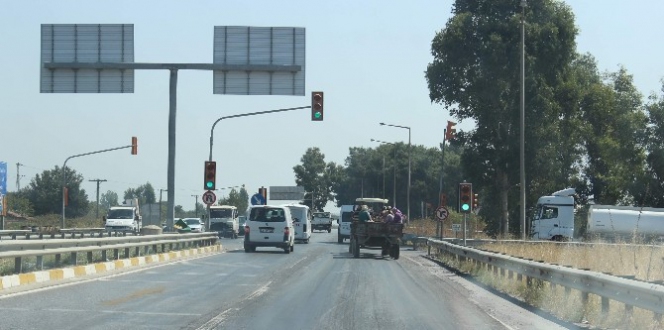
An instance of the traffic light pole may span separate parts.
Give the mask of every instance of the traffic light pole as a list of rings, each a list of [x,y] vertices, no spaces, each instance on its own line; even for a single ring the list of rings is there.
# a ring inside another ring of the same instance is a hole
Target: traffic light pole
[[[468,214],[464,213],[463,224],[463,243],[465,247],[467,244],[466,240],[467,238],[467,220]]]
[[[221,120],[235,118],[251,116],[280,112],[283,112],[311,108],[311,106],[303,106],[299,107],[280,109],[256,112],[239,114],[235,115],[225,116],[217,119],[213,124],[211,129],[210,140],[209,157],[209,161],[213,161],[212,160],[213,136],[214,130],[216,126]]]
[[[443,141],[440,145],[442,151],[441,166],[441,170],[439,188],[439,200],[441,204],[442,204],[443,185],[444,167],[445,142],[446,137],[447,129],[444,129],[444,137]],[[439,233],[439,239],[442,239],[444,235],[444,222],[439,221],[437,227],[437,233]],[[441,206],[445,206],[447,205],[439,205]]]
[[[120,147],[107,149],[91,152],[69,156],[64,162],[62,169],[62,211],[61,228],[64,229],[65,227],[65,221],[66,197],[67,199],[66,192],[66,165],[69,159],[85,156],[117,150],[129,148],[132,148],[133,145],[124,146]]]

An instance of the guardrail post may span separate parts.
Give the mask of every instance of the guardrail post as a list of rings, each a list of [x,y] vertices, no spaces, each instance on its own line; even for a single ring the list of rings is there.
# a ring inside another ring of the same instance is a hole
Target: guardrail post
[[[36,257],[36,266],[38,270],[43,270],[43,256],[40,255]]]
[[[140,248],[138,245],[135,249],[135,254],[136,256],[140,256]]]
[[[149,245],[145,245],[144,247],[144,251],[143,255],[148,255],[149,253]]]
[[[71,263],[73,259],[73,265],[77,265],[78,264],[77,261],[77,257],[78,253],[76,252],[71,252],[70,259],[70,263]]]
[[[154,252],[152,253],[156,253],[154,254],[158,253],[158,245],[156,244],[154,244],[153,247]]]
[[[92,251],[88,251],[87,254],[87,261],[88,263],[92,263],[93,261],[93,253]]]
[[[16,273],[17,274],[22,272],[22,258],[20,257],[16,257],[15,260],[15,268],[14,273]]]
[[[61,254],[56,254],[55,257],[55,265],[60,265],[61,263]]]
[[[125,248],[124,254],[125,258],[129,258],[130,256],[130,248]]]
[[[517,274],[517,275],[516,277],[518,282],[522,282],[523,278],[522,274]]]
[[[101,253],[101,257],[104,262],[108,261],[107,254],[107,250],[102,250]]]
[[[115,249],[114,250],[114,260],[119,260],[120,258],[120,253],[118,248],[117,248]]]
[[[161,246],[162,249],[161,250],[162,253],[166,252],[166,244],[162,243]]]

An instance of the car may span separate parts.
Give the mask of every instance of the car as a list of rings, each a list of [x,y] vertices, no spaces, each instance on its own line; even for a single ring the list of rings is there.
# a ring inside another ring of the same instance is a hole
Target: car
[[[205,232],[205,228],[204,223],[201,219],[197,218],[183,218],[182,221],[186,223],[189,228],[190,228],[192,233],[200,233]]]
[[[245,252],[255,252],[257,247],[274,247],[283,249],[286,254],[294,251],[294,243],[295,239],[294,234],[294,229],[292,216],[289,208],[285,206],[261,205],[250,206],[249,217],[244,228],[245,232],[244,237],[244,248]]]

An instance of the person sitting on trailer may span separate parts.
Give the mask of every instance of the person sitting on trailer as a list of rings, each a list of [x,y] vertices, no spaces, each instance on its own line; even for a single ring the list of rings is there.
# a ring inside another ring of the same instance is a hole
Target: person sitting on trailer
[[[362,205],[361,207],[361,211],[359,212],[358,219],[361,222],[368,222],[372,221],[372,218],[370,212],[369,214],[368,206],[366,205]]]
[[[385,218],[384,222],[387,223],[394,223],[395,221],[393,211],[390,209],[389,208],[386,212]]]

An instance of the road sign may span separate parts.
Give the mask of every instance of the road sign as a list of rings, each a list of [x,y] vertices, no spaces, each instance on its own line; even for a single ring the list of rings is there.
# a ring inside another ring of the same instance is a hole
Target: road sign
[[[213,191],[208,190],[208,191],[205,192],[202,197],[202,201],[207,205],[213,205],[216,200],[216,196]]]
[[[264,205],[266,204],[266,200],[265,199],[262,195],[257,193],[258,194],[254,194],[251,198],[251,204],[254,205]]]
[[[457,232],[462,231],[461,228],[461,224],[452,224],[452,228],[453,232]]]
[[[448,209],[446,207],[442,206],[441,206],[436,209],[436,218],[441,221],[443,221],[448,218],[449,213]]]

